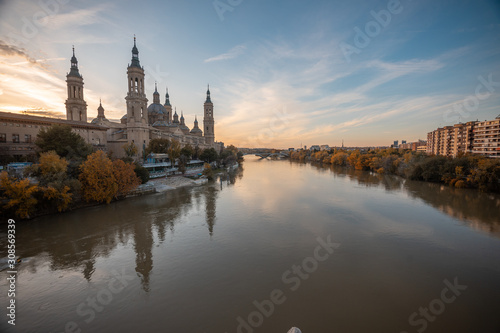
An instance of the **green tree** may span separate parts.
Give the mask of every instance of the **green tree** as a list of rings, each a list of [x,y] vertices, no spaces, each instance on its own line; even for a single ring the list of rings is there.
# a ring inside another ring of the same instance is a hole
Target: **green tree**
[[[192,158],[195,159],[199,159],[202,152],[202,150],[198,147],[200,146],[196,145],[193,150]]]
[[[179,157],[181,153],[181,148],[180,144],[177,140],[173,139],[172,139],[169,146],[167,150],[167,153],[172,164],[173,165],[175,165],[175,162]]]
[[[146,154],[149,154],[148,155],[152,153],[159,154],[168,154],[168,150],[171,144],[170,140],[165,138],[157,138],[150,140],[150,141],[146,149]]]
[[[180,154],[181,156],[185,156],[188,160],[189,161],[190,161],[194,153],[194,149],[193,148],[190,144],[187,144],[181,149]]]
[[[210,148],[210,149],[207,148],[203,150],[200,156],[200,159],[207,163],[210,163],[216,161],[218,157],[218,155],[215,149],[214,148]]]
[[[134,172],[135,172],[137,177],[140,179],[142,184],[144,184],[148,182],[150,178],[149,171],[140,164],[136,162],[135,165]]]
[[[45,152],[54,151],[61,157],[65,158],[68,162],[69,172],[74,176],[78,176],[79,165],[92,153],[93,149],[91,145],[86,143],[82,137],[73,131],[71,127],[67,125],[54,125],[49,128],[40,130],[34,144],[38,147],[38,150],[40,154]]]

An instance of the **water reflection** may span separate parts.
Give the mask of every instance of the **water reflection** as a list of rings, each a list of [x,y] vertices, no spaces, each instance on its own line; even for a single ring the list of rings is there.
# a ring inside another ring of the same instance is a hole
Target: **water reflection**
[[[213,236],[216,219],[216,206],[219,190],[215,184],[193,189],[183,188],[152,196],[132,199],[114,203],[108,206],[93,207],[63,214],[40,218],[18,224],[18,255],[25,259],[24,268],[35,274],[38,268],[38,261],[34,260],[30,262],[30,258],[46,258],[51,270],[66,270],[79,271],[87,281],[91,281],[95,268],[96,258],[108,257],[117,246],[126,244],[133,239],[136,265],[135,270],[141,279],[142,287],[145,292],[150,290],[149,283],[151,271],[153,270],[153,247],[156,235],[158,243],[163,243],[168,232],[174,233],[176,224],[181,223],[184,215],[191,211],[194,202],[204,207],[206,223],[209,236]],[[7,257],[5,238],[0,239],[1,255]]]
[[[367,187],[378,187],[382,186],[386,191],[403,191],[413,198],[422,200],[427,204],[453,217],[462,221],[474,229],[490,233],[496,237],[500,237],[500,221],[498,213],[500,210],[500,196],[496,194],[483,193],[472,189],[458,189],[439,184],[407,180],[397,176],[381,174],[334,166],[328,167],[318,165],[313,166],[318,170],[330,170],[336,177],[346,177],[360,185]]]

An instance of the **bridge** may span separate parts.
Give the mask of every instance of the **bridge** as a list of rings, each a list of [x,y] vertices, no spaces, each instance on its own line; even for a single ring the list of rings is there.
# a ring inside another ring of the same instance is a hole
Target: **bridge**
[[[289,157],[288,152],[246,152],[248,153],[244,153],[244,155],[254,155],[260,157],[260,159],[265,159],[270,158],[268,159],[279,158],[287,158]]]

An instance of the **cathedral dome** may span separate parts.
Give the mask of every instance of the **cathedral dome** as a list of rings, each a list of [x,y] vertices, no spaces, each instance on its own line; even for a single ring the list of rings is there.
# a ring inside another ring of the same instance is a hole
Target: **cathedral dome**
[[[202,130],[197,127],[193,128],[190,132],[190,133],[194,134],[198,134],[200,133],[201,135],[202,131]]]
[[[161,120],[157,121],[151,126],[156,127],[169,127],[167,123],[165,121]]]
[[[166,113],[166,110],[164,106],[158,103],[153,103],[149,105],[147,111],[148,109],[148,115],[162,115]]]

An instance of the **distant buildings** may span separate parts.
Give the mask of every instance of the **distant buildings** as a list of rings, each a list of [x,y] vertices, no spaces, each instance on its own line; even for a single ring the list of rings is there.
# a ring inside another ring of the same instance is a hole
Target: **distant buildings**
[[[473,121],[465,123],[461,123],[437,129],[427,134],[427,153],[431,154],[455,157],[460,153],[473,153],[496,158],[500,158],[500,115],[493,120],[480,122],[481,121]]]
[[[415,151],[426,152],[427,146],[427,141],[423,140],[419,140],[415,142],[411,142],[407,143],[404,139],[400,145],[399,144],[399,149],[410,149],[413,151]]]

